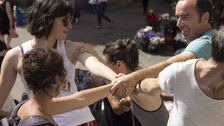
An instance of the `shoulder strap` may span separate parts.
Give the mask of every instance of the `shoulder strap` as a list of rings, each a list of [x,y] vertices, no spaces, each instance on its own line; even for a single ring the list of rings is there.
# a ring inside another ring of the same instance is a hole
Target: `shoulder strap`
[[[18,124],[20,119],[17,115],[19,109],[24,103],[28,101],[28,100],[28,99],[21,102],[16,106],[12,112],[11,117],[9,117],[13,120],[9,120],[14,122],[17,124]]]
[[[1,6],[2,10],[6,12],[5,10],[1,5],[0,3],[0,8]]]
[[[24,54],[24,51],[22,46],[20,44],[19,46],[21,50],[22,54]]]
[[[36,126],[45,125],[49,125],[54,126],[51,122],[44,118],[40,116],[31,116],[27,117],[21,120],[20,123],[16,126]]]
[[[44,118],[40,116],[30,116],[25,118],[21,120],[20,119],[17,115],[17,113],[19,109],[23,104],[29,100],[28,98],[27,100],[25,100],[19,103],[14,109],[10,118],[9,117],[10,124],[15,124],[19,126],[32,126],[30,125],[34,126],[45,125],[50,125],[54,126],[51,122]]]
[[[1,5],[0,3],[0,9],[1,7],[4,12],[5,10]]]

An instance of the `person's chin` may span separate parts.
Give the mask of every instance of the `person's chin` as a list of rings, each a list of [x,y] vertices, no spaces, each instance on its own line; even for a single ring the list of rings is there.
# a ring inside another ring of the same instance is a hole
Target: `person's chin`
[[[57,38],[57,40],[65,40],[67,38],[65,37],[59,37],[61,38]]]

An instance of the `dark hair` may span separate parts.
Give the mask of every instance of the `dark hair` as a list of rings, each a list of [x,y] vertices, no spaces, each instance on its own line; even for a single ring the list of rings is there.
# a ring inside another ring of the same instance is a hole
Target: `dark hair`
[[[74,10],[72,5],[66,0],[36,0],[33,4],[32,6],[27,9],[28,23],[27,30],[33,35],[38,38],[41,38],[42,36],[46,36],[46,39],[48,39],[52,29],[54,21],[55,18],[59,17],[70,16],[68,15],[73,16]]]
[[[59,76],[61,81],[63,82],[64,81],[67,74],[67,72],[65,68],[64,67],[63,59],[62,55],[58,52],[50,48],[36,48],[28,52],[23,56],[22,65],[23,74],[25,79],[27,83],[28,88],[31,90],[33,90],[33,93],[37,93],[41,91],[43,91],[48,94],[45,88],[50,87],[51,87],[51,84],[55,84],[55,76],[57,75]]]
[[[222,26],[218,32],[213,35],[212,40],[212,48],[211,57],[212,57],[214,61],[219,63],[224,62],[224,26]]]
[[[195,0],[196,4],[196,9],[199,16],[199,19],[201,19],[202,15],[207,12],[209,13],[209,19],[208,23],[212,23],[211,22],[213,15],[213,2],[210,0]]]
[[[139,59],[139,53],[137,48],[136,41],[128,39],[120,39],[115,42],[114,42],[107,44],[103,52],[103,55],[112,63],[117,61],[118,60],[123,61],[127,68],[133,71],[134,71],[140,68],[138,67]]]

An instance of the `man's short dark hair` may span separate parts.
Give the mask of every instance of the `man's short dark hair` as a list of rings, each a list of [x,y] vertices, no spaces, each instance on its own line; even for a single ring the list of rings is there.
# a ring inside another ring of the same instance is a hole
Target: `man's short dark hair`
[[[211,22],[213,15],[213,2],[210,0],[195,0],[196,4],[196,9],[199,16],[199,19],[201,19],[202,15],[207,12],[209,13],[209,19],[208,23],[212,23]]]
[[[224,62],[224,26],[222,26],[218,32],[213,35],[212,40],[212,49],[211,56],[215,62],[221,63]]]

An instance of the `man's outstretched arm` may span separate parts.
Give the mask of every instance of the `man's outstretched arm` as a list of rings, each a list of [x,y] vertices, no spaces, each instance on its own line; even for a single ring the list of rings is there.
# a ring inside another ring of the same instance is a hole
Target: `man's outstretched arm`
[[[150,67],[139,70],[127,75],[122,75],[124,76],[119,77],[114,81],[112,82],[116,85],[114,86],[113,86],[112,90],[117,89],[117,90],[114,95],[118,95],[121,96],[125,95],[125,91],[127,87],[134,87],[141,81],[146,78],[157,78],[159,73],[165,68],[175,62],[179,62],[197,58],[195,54],[189,51],[184,51],[184,52],[178,55],[172,57],[167,60],[168,61],[161,62],[157,64],[150,66]],[[116,88],[121,87],[118,89]]]

